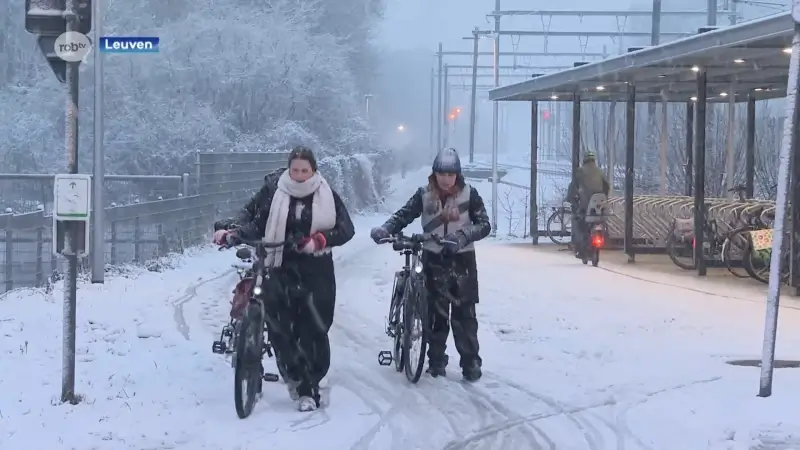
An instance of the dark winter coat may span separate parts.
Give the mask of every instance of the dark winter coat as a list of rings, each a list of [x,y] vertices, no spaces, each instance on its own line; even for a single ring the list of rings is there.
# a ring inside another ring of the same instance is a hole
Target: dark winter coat
[[[268,219],[273,198],[277,188],[278,180],[285,169],[267,176],[265,185],[248,203],[243,209],[239,217],[243,218],[249,215],[250,221],[242,222],[237,233],[245,239],[254,240],[263,237]],[[339,194],[334,191],[333,195],[336,213],[336,223],[333,229],[322,232],[329,247],[335,247],[343,245],[352,239],[355,233],[354,226],[350,216]],[[304,206],[299,220],[295,215],[290,213],[287,219],[286,237],[299,235],[308,236],[311,230],[313,195],[300,199],[292,198],[290,202],[289,211],[295,211],[299,201]],[[284,259],[290,254],[286,253]]]
[[[424,232],[437,234],[443,237],[451,233],[456,232],[463,234],[465,241],[462,251],[474,251],[473,243],[488,236],[491,231],[491,224],[482,198],[476,189],[459,178],[460,193],[446,198],[440,197],[433,175],[429,180],[429,184],[418,189],[408,202],[389,218],[383,226],[390,234],[395,234],[401,231],[416,219],[422,217],[422,227]],[[441,250],[438,245],[430,245],[425,249],[438,254]]]

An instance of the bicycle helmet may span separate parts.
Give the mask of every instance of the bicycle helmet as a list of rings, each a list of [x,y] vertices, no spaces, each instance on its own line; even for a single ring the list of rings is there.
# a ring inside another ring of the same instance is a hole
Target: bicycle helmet
[[[583,163],[594,162],[596,162],[596,155],[594,152],[588,151],[590,152],[586,152],[583,159]]]
[[[432,173],[454,173],[460,175],[462,171],[460,160],[460,158],[457,152],[454,148],[446,148],[439,151],[434,160],[432,166]]]

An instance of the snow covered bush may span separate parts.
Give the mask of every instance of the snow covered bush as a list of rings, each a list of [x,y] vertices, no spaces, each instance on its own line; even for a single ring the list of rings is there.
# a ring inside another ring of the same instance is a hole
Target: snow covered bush
[[[371,31],[383,12],[380,0],[343,0],[335,3],[316,0],[207,0],[141,1],[109,0],[105,14],[105,35],[159,36],[160,54],[105,54],[105,136],[108,173],[133,174],[178,174],[192,171],[195,151],[256,152],[300,144],[314,148],[320,159],[342,155],[373,154],[383,152],[361,114],[363,96],[375,62]],[[61,172],[65,165],[63,134],[65,94],[36,47],[35,38],[23,31],[23,2],[0,0],[8,15],[0,20],[5,35],[0,37],[0,82],[0,103],[8,105],[0,129],[4,144],[0,159],[5,172]],[[93,70],[87,66],[81,73],[80,171],[91,170]],[[370,180],[356,180],[358,193],[382,189],[379,176]],[[373,176],[381,175],[387,165],[369,166]],[[353,156],[346,164],[362,164],[363,157]]]

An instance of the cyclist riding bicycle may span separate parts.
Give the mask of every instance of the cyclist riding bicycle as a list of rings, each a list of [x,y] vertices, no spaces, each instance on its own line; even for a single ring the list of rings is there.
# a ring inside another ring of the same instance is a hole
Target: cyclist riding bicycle
[[[584,241],[583,237],[588,233],[588,227],[585,219],[586,211],[590,201],[591,197],[595,194],[601,193],[608,196],[610,191],[610,186],[603,172],[597,165],[596,160],[596,156],[594,152],[587,152],[584,156],[582,166],[577,169],[574,180],[569,186],[566,201],[572,203],[572,209],[575,219],[575,231],[574,235],[580,238],[576,239],[575,246],[576,257],[580,258],[584,250]]]
[[[252,240],[264,237],[271,242],[281,242],[292,236],[305,235],[298,252],[271,251],[266,263],[271,266],[286,268],[285,281],[291,284],[286,290],[293,297],[267,305],[267,318],[269,322],[270,340],[285,367],[288,378],[287,385],[291,398],[298,400],[299,411],[314,411],[320,406],[319,383],[327,374],[330,366],[330,346],[328,334],[334,318],[336,283],[331,248],[343,245],[354,237],[354,226],[344,203],[319,172],[313,151],[305,147],[295,147],[289,155],[289,167],[272,183],[265,185],[257,196],[261,201],[251,221],[234,230],[215,231],[214,240],[217,244],[236,243],[238,238]]]
[[[432,323],[428,354],[429,364],[428,373],[434,377],[443,376],[449,359],[446,353],[446,344],[451,322],[456,348],[460,356],[460,365],[464,378],[469,381],[476,381],[482,377],[482,361],[479,355],[478,328],[476,305],[479,300],[476,256],[473,243],[489,235],[491,226],[483,201],[477,190],[465,182],[461,172],[460,159],[455,149],[449,148],[439,152],[434,161],[427,185],[418,189],[405,205],[390,217],[383,226],[371,230],[371,237],[377,243],[401,231],[419,217],[424,232],[441,236],[451,243],[444,246],[431,241],[424,245],[422,256],[428,300]]]

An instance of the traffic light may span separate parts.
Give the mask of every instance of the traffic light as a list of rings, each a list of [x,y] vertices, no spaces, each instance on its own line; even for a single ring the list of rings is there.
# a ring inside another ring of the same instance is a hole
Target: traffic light
[[[544,120],[549,120],[551,116],[551,114],[549,110],[544,110],[542,114]]]
[[[66,0],[26,0],[25,5],[25,28],[29,33],[47,36],[59,36],[66,31],[66,20],[63,16],[63,13],[66,9]],[[86,35],[91,31],[92,16],[91,13],[92,8],[91,0],[76,0],[76,13],[78,17],[78,26],[76,31]]]

